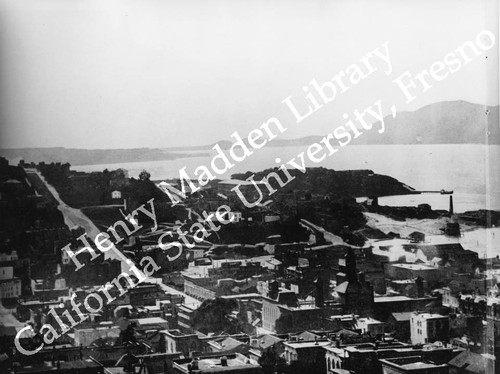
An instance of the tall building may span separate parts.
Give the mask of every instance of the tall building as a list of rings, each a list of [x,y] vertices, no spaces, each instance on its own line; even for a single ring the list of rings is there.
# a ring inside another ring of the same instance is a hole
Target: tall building
[[[342,305],[344,313],[354,313],[363,316],[369,316],[373,313],[374,299],[374,290],[370,283],[366,281],[363,273],[357,272],[356,263],[356,257],[352,248],[349,248],[343,258],[339,258],[339,271],[337,274],[337,285],[334,291],[334,297],[338,303]]]
[[[449,317],[437,314],[413,312],[410,319],[411,341],[412,344],[423,344],[432,343],[438,341],[447,342],[449,339]]]

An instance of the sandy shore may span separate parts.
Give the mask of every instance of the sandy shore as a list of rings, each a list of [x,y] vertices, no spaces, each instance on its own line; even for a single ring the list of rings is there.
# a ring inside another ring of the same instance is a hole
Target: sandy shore
[[[481,258],[487,257],[490,258],[500,255],[500,228],[491,228],[487,229],[478,225],[459,221],[462,235],[458,237],[445,236],[441,230],[451,220],[445,216],[437,219],[408,219],[405,221],[398,221],[376,213],[364,213],[367,220],[367,226],[380,230],[386,234],[390,232],[400,234],[401,238],[406,238],[411,232],[418,231],[426,235],[425,244],[459,243],[465,248],[477,252]],[[385,240],[383,241],[372,241],[371,244],[376,246],[382,244],[389,245],[390,241]]]
[[[403,237],[407,237],[411,233],[415,231],[421,232],[427,235],[442,235],[441,227],[442,228],[446,227],[446,223],[450,222],[450,218],[446,217],[442,217],[437,219],[407,219],[404,221],[395,220],[380,214],[365,212],[364,214],[367,220],[367,225],[373,228],[377,228],[385,233],[393,232],[399,234]],[[460,222],[462,232],[475,230],[480,228],[480,226],[476,225],[467,224]]]

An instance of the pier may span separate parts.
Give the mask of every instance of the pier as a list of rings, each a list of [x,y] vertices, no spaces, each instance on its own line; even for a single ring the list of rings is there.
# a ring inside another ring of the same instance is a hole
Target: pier
[[[436,191],[438,190],[432,191],[415,191],[415,193],[424,194],[436,194],[449,195],[453,194],[454,191],[452,191],[441,189],[443,190]]]

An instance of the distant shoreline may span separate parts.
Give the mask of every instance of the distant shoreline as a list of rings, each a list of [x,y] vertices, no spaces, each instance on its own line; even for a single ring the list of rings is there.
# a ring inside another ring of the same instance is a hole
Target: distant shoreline
[[[169,161],[177,159],[209,156],[212,150],[208,146],[190,147],[176,147],[176,152],[172,152],[173,148],[160,149],[156,148],[112,149],[97,149],[49,148],[30,148],[8,149],[0,149],[0,156],[4,157],[14,164],[23,159],[26,163],[36,162],[55,163],[68,163],[72,166],[87,166],[158,161]],[[407,145],[414,146],[461,145],[476,146],[487,146],[500,147],[500,144],[468,143],[459,143],[391,144],[354,144],[349,145],[349,147],[362,146],[403,146]],[[309,142],[314,140],[313,137],[302,138],[290,140],[290,144],[284,144],[288,140],[283,140],[279,141],[275,144],[269,145],[269,148],[281,148],[302,146],[310,144]],[[318,140],[322,137],[318,135]],[[224,142],[219,142],[219,144],[224,144]],[[195,153],[196,150],[200,151]]]

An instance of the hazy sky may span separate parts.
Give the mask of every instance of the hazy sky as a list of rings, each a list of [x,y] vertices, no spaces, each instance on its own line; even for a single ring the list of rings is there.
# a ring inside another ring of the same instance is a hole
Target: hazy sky
[[[495,1],[432,0],[420,1],[257,0],[164,1],[142,0],[0,0],[0,103],[1,147],[27,147],[126,148],[208,144],[228,138],[235,129],[243,136],[273,115],[289,127],[283,138],[326,134],[342,122],[342,113],[364,108],[379,99],[397,106],[398,110],[414,110],[433,102],[459,99],[481,104],[498,105],[498,50],[496,45],[485,58],[479,57],[407,105],[399,88],[391,81],[407,70],[414,74],[427,68],[466,41],[473,41],[480,30],[489,29],[498,37],[498,9],[494,7]],[[378,71],[299,124],[295,123],[289,111],[281,101],[290,95],[303,103],[303,87],[313,78],[320,82],[330,79],[337,73],[387,41],[394,69],[390,76]]]

